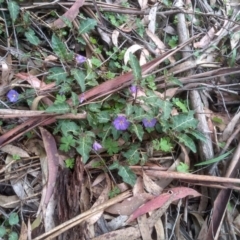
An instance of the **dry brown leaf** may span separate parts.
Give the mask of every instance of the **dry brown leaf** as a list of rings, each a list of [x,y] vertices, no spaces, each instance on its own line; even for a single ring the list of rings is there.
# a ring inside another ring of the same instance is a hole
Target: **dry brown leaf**
[[[144,171],[143,172],[143,179],[144,187],[148,193],[149,193],[156,196],[160,194],[162,192],[162,188],[157,185],[154,181],[152,181],[150,177],[146,175]]]
[[[108,175],[106,174],[105,173],[106,177],[106,185],[98,199],[96,200],[92,207],[93,208],[99,205],[100,205],[108,200],[109,196],[108,196],[111,189],[111,182]],[[101,211],[95,214],[95,215],[91,217],[87,220],[88,224],[92,225],[96,222],[97,222],[100,217],[102,216],[103,212],[104,211]]]
[[[149,19],[148,30],[152,32],[153,33],[155,33],[156,27],[156,19],[157,9],[158,3],[157,3],[152,6],[154,7],[151,7],[149,12],[148,19]]]
[[[172,188],[166,193],[164,193],[153,199],[149,201],[132,213],[127,222],[131,222],[132,221],[138,217],[146,213],[154,210],[158,208],[161,208],[164,204],[170,200],[172,202],[176,200],[181,199],[187,196],[199,197],[201,194],[194,190],[190,188],[184,187],[175,187],[177,188]]]
[[[225,141],[230,137],[236,125],[239,121],[240,117],[240,112],[236,114],[231,120],[228,124],[224,131],[223,132],[222,136],[222,140]]]
[[[145,193],[141,193],[143,194],[139,194],[136,196],[132,197],[125,200],[121,203],[116,204],[106,209],[105,211],[112,214],[124,215],[128,215],[128,216],[136,210],[136,209],[149,200],[153,198],[153,196],[149,194]]]
[[[48,176],[46,194],[44,204],[47,205],[51,197],[54,190],[55,185],[56,181],[59,163],[59,156],[55,140],[53,136],[46,130],[44,128],[40,128],[41,133],[43,140],[45,150],[47,155],[48,163]]]
[[[148,0],[138,0],[139,6],[140,4],[141,10],[142,10],[146,8],[148,3]]]
[[[198,42],[194,43],[194,48],[203,48],[209,45],[214,36],[216,32],[215,28],[216,29],[217,28],[212,27],[204,37]]]
[[[118,39],[120,32],[118,30],[114,30],[112,34],[112,41],[114,46],[117,47],[118,47]]]
[[[28,230],[27,226],[24,221],[24,219],[21,224],[21,232],[20,233],[19,240],[27,240],[28,238]]]
[[[139,62],[140,66],[141,66],[147,63],[147,60],[150,55],[149,51],[147,49],[143,49],[141,52]]]
[[[0,195],[0,206],[4,208],[14,208],[18,206],[19,206],[19,203],[20,205],[19,199],[17,195],[8,196],[2,195]]]
[[[85,0],[76,0],[73,4],[70,9],[68,9],[66,13],[60,18],[55,21],[51,24],[50,23],[51,27],[60,28],[62,28],[66,26],[65,22],[62,19],[66,18],[67,19],[71,22],[75,19],[79,12],[79,8],[84,4]]]
[[[142,240],[147,240],[152,239],[151,236],[152,229],[150,229],[147,223],[147,219],[146,214],[141,216],[137,219],[138,223],[139,229],[141,233],[141,236]]]

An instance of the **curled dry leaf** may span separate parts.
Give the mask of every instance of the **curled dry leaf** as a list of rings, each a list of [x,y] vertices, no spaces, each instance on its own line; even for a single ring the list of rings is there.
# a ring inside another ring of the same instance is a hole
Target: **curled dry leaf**
[[[112,41],[114,46],[117,47],[118,47],[118,39],[120,32],[118,30],[114,30],[112,34]]]
[[[134,53],[138,50],[143,48],[144,47],[137,44],[135,44],[133,45],[127,49],[127,50],[124,55],[124,63],[126,66],[129,60],[129,57],[130,53]]]
[[[153,181],[152,180],[150,177],[145,174],[145,172],[143,172],[143,181],[145,189],[151,194],[156,196],[160,194],[162,192],[162,188],[160,187]]]
[[[149,51],[146,49],[142,49],[140,56],[139,62],[140,66],[141,66],[147,63],[147,60],[150,55]]]

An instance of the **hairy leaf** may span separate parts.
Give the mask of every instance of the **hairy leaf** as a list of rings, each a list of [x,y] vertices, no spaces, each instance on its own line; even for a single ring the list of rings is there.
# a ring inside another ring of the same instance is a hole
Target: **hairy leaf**
[[[89,158],[89,154],[92,148],[93,141],[92,138],[87,135],[83,135],[83,137],[82,135],[78,141],[79,145],[76,149],[77,150],[79,154],[81,154],[83,161],[83,163],[86,163]]]
[[[132,69],[135,80],[137,81],[141,80],[142,76],[141,72],[141,68],[138,60],[135,55],[134,55],[131,53],[129,53],[130,60],[129,62]]]
[[[140,159],[140,155],[138,151],[138,149],[135,145],[135,147],[133,147],[126,152],[123,152],[122,155],[126,158],[128,163],[130,164],[128,165],[134,165],[138,164],[138,163]]]
[[[139,124],[132,124],[131,129],[137,136],[140,141],[142,141],[143,133],[144,135],[143,127]]]
[[[56,84],[59,84],[63,82],[64,81],[66,81],[68,75],[63,68],[59,67],[54,67],[50,69],[49,68],[49,73],[50,73],[47,78],[50,80],[52,80],[56,81]]]
[[[193,115],[194,115],[194,113],[193,111],[189,111],[188,114],[180,114],[172,117],[172,129],[179,132],[187,129],[191,128],[195,129],[197,126],[198,122],[199,121],[195,119]]]
[[[19,8],[18,4],[14,1],[9,1],[8,4],[8,8],[12,21],[15,22],[18,17],[19,13]]]
[[[136,177],[135,173],[127,166],[119,166],[119,169],[118,174],[122,177],[123,181],[131,185],[132,186],[134,186],[135,183],[137,178]]]
[[[28,31],[24,33],[25,36],[30,43],[36,46],[40,44],[40,40],[39,39],[35,34],[35,32],[31,29],[28,30]]]
[[[79,34],[82,34],[87,33],[91,30],[95,28],[94,27],[97,25],[97,21],[93,19],[88,18],[86,19],[81,21],[79,29]]]
[[[71,72],[71,76],[72,74],[79,85],[80,87],[82,92],[84,92],[86,88],[85,82],[85,78],[86,76],[84,72],[78,69],[72,69]]]
[[[178,136],[177,137],[181,143],[182,143],[189,148],[189,149],[195,153],[196,151],[196,146],[194,142],[189,136],[185,134],[182,134]]]
[[[62,103],[60,104],[54,104],[48,107],[45,111],[49,113],[66,113],[70,111],[70,106],[66,103]]]
[[[59,38],[54,34],[52,36],[52,41],[51,39],[52,45],[53,50],[58,57],[62,60],[66,59],[68,54],[67,49],[65,45],[61,39]]]

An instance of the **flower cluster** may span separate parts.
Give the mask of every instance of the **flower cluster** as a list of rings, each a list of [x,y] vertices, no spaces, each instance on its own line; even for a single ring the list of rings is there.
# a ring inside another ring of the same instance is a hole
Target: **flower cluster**
[[[17,101],[19,98],[19,93],[15,90],[11,90],[7,93],[7,97],[9,101],[13,103],[17,102]]]
[[[128,129],[128,128],[130,124],[130,123],[125,116],[118,116],[114,119],[113,123],[113,127],[114,126],[116,130],[124,130]],[[157,122],[157,119],[155,118],[151,119],[147,119],[145,117],[142,121],[143,124],[145,128],[151,128],[155,126]]]

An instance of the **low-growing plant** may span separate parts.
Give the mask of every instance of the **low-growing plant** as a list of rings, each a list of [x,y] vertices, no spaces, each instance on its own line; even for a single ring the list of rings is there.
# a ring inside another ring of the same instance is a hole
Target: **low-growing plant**
[[[18,234],[13,229],[13,227],[19,223],[19,218],[17,213],[14,212],[9,214],[9,218],[8,219],[4,219],[1,224],[0,229],[0,238],[3,239],[14,240],[18,240]]]

